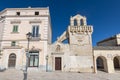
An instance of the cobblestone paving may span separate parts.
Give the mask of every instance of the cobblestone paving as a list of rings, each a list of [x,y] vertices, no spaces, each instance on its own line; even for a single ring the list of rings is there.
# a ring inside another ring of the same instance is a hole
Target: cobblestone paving
[[[98,72],[97,74],[91,73],[75,73],[69,72],[71,73],[65,72],[46,72],[32,71],[28,71],[28,80],[120,80],[120,72],[110,74],[103,72]],[[10,69],[3,72],[0,72],[0,80],[23,80],[23,72],[18,70]]]

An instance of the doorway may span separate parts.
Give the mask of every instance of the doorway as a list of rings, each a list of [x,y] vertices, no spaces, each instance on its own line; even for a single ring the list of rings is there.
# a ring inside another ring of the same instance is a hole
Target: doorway
[[[13,53],[9,55],[8,66],[10,68],[14,68],[16,64],[16,55]]]
[[[61,62],[62,62],[61,57],[55,57],[55,70],[61,70],[61,65],[62,67]]]

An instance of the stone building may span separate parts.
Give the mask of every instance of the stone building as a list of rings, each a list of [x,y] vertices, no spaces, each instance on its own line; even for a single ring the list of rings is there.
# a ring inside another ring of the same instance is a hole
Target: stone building
[[[83,72],[92,72],[94,71],[93,66],[94,66],[93,61],[93,57],[92,42],[91,35],[93,31],[93,27],[91,25],[87,25],[86,18],[87,17],[82,16],[78,14],[78,15],[75,16],[70,18],[70,25],[69,25],[67,30],[61,35],[55,43],[49,46],[49,50],[50,60],[48,61],[51,61],[50,66],[50,68],[51,66],[53,71],[56,70],[68,71]],[[61,43],[65,40],[68,40],[68,44]]]
[[[97,70],[102,70],[109,73],[119,72],[120,68],[120,46],[119,48],[120,42],[120,34],[117,34],[113,36],[98,42],[97,45],[98,46],[93,47],[94,51],[93,55],[94,53],[95,72],[97,72]]]
[[[75,72],[92,72],[97,73],[98,70],[103,71],[110,73],[115,73],[113,72],[119,71],[120,67],[120,46],[119,48],[120,42],[120,34],[118,34],[116,35],[101,41],[97,43],[97,46],[93,47],[92,46],[92,36],[93,28],[91,25],[87,25],[86,17],[82,16],[78,14],[70,18],[70,24],[65,32],[58,38],[56,42],[51,45],[49,45],[49,57],[50,57],[48,61],[49,61],[49,69],[53,71],[62,70],[60,71]],[[64,43],[64,42],[66,39],[68,43]]]
[[[101,41],[97,43],[97,46],[93,47],[92,44],[92,40],[93,26],[87,24],[87,20],[85,16],[82,16],[78,14],[70,17],[70,25],[68,25],[68,27],[66,31],[64,31],[62,35],[53,43],[51,43],[51,36],[52,38],[51,31],[52,31],[50,17],[49,8],[32,8],[28,7],[30,8],[8,8],[0,12],[0,67],[3,68],[10,69],[8,68],[22,69],[25,67],[26,63],[26,53],[28,49],[28,41],[26,37],[26,33],[31,32],[32,34],[32,38],[30,39],[29,48],[29,54],[30,52],[29,58],[28,69],[36,69],[42,71],[55,71],[76,72],[93,72],[97,73],[98,69],[109,73],[113,73],[119,70],[120,68],[120,46],[119,48],[120,42],[120,34],[111,37]],[[68,43],[64,43],[64,41],[66,42]]]
[[[30,32],[32,33],[32,37],[30,41],[29,48],[30,56],[28,66],[34,68],[38,68],[41,70],[45,70],[46,68],[46,60],[45,58],[48,52],[47,49],[48,44],[51,44],[51,27],[50,16],[49,9],[48,7],[44,8],[32,8],[28,7],[30,8],[8,8],[0,12],[0,52],[1,50],[0,59],[0,66],[8,69],[9,68],[23,69],[25,67],[26,63],[26,53],[27,49],[28,41],[26,37],[26,35],[29,31]]]

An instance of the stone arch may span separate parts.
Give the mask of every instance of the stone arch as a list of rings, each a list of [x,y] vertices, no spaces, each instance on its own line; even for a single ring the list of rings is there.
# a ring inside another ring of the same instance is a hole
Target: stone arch
[[[80,23],[82,27],[84,24],[84,20],[82,19],[80,19]]]
[[[107,65],[107,61],[106,57],[102,56],[98,56],[96,59],[96,66],[97,70],[102,71],[103,71],[107,72],[108,70]]]
[[[116,71],[120,70],[120,56],[116,56],[113,58],[114,70]]]
[[[74,19],[74,26],[77,26],[78,24],[77,19]]]
[[[14,68],[16,65],[16,54],[15,53],[11,53],[9,56],[8,63],[8,67],[10,68]]]

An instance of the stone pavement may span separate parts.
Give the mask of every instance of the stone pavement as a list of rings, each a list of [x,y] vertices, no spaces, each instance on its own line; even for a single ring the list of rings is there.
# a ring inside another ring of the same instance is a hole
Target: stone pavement
[[[103,72],[98,72],[97,74],[91,73],[80,73],[66,72],[46,72],[32,71],[28,71],[28,80],[120,80],[120,72],[110,74]],[[5,72],[0,72],[0,80],[23,80],[23,72],[19,70],[12,69],[8,69],[10,70],[6,70]]]

